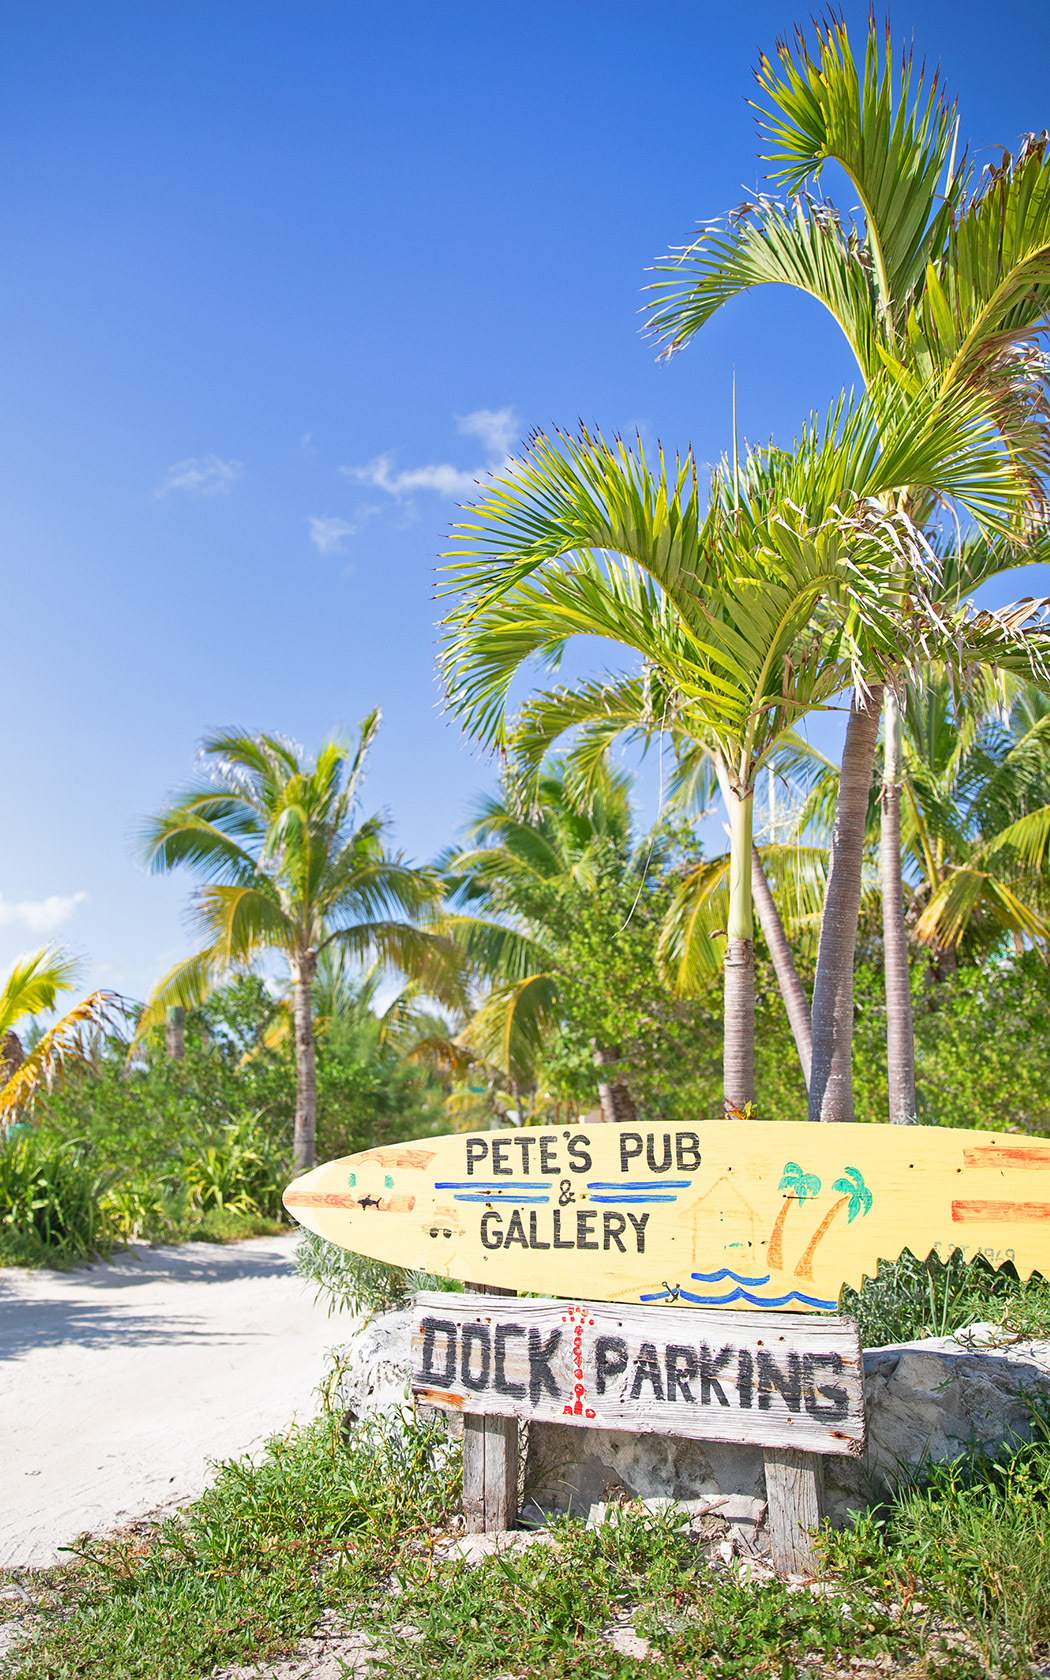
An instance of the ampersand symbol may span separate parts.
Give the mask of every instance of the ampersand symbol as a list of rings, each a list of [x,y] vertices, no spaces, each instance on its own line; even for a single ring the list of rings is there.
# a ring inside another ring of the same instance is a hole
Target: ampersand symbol
[[[559,1184],[560,1193],[559,1206],[563,1207],[575,1201],[575,1197],[571,1185],[571,1181],[564,1179]]]

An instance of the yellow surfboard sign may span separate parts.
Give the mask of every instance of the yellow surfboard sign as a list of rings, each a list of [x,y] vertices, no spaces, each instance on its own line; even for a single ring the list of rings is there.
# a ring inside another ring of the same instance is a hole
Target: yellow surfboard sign
[[[319,1166],[290,1184],[283,1203],[303,1225],[345,1248],[406,1268],[455,1279],[568,1298],[799,1311],[833,1309],[843,1284],[855,1285],[901,1252],[982,1255],[997,1266],[1011,1260],[1023,1278],[1035,1269],[1050,1273],[1050,1143],[993,1133],[940,1128],[711,1121],[691,1127],[601,1125],[460,1134],[377,1148]]]

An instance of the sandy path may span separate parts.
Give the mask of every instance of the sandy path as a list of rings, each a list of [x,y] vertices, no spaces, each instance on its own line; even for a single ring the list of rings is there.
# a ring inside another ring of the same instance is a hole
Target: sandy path
[[[223,1246],[200,1244],[142,1250],[73,1274],[0,1270],[0,1566],[43,1565],[56,1561],[58,1549],[86,1530],[102,1530],[196,1495],[207,1481],[209,1460],[241,1453],[294,1419],[313,1416],[327,1348],[347,1338],[349,1318],[330,1319],[290,1268],[297,1238],[284,1236]]]

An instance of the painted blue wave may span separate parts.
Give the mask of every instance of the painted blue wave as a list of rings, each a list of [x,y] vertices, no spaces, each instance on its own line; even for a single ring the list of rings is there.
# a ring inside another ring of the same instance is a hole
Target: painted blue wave
[[[512,1207],[533,1204],[547,1204],[551,1198],[545,1195],[500,1194],[496,1196],[491,1193],[479,1192],[454,1194],[453,1199],[458,1202],[467,1202],[471,1203],[482,1202],[491,1203],[496,1202],[500,1205]]]
[[[758,1286],[768,1284],[770,1280],[770,1274],[757,1277],[750,1277],[738,1274],[726,1267],[710,1274],[696,1273],[691,1274],[692,1280],[707,1283],[716,1283],[730,1277],[736,1284]]]
[[[608,1192],[620,1190],[631,1192],[652,1192],[668,1189],[680,1189],[689,1188],[692,1180],[659,1179],[651,1181],[633,1181],[625,1179],[617,1182],[588,1182],[587,1189],[595,1191]]]
[[[731,1305],[734,1301],[745,1300],[754,1306],[776,1308],[795,1300],[811,1307],[821,1309],[833,1309],[838,1302],[808,1296],[794,1290],[780,1297],[764,1297],[738,1287],[730,1293],[722,1296],[702,1296],[681,1289],[676,1293],[681,1300],[700,1305],[718,1307]],[[676,1298],[674,1291],[663,1291],[640,1295],[639,1299],[642,1303]]]

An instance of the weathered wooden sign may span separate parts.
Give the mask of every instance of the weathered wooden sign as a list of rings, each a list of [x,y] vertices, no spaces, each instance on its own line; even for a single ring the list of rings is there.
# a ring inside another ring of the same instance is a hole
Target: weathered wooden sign
[[[687,1315],[668,1307],[619,1306],[421,1292],[414,1298],[412,1387],[418,1399],[443,1408],[513,1418],[787,1448],[813,1453],[859,1455],[865,1438],[860,1336],[853,1320],[837,1317],[816,1319],[781,1313],[698,1310]]]
[[[568,1127],[460,1134],[370,1150],[319,1167],[290,1184],[283,1201],[300,1222],[336,1243],[392,1264],[480,1284],[591,1300],[799,1311],[834,1310],[842,1284],[856,1284],[908,1247],[923,1257],[931,1250],[1013,1262],[1021,1275],[1050,1268],[1050,1143],[979,1131],[855,1124],[825,1126],[769,1122],[707,1122],[693,1127]]]

